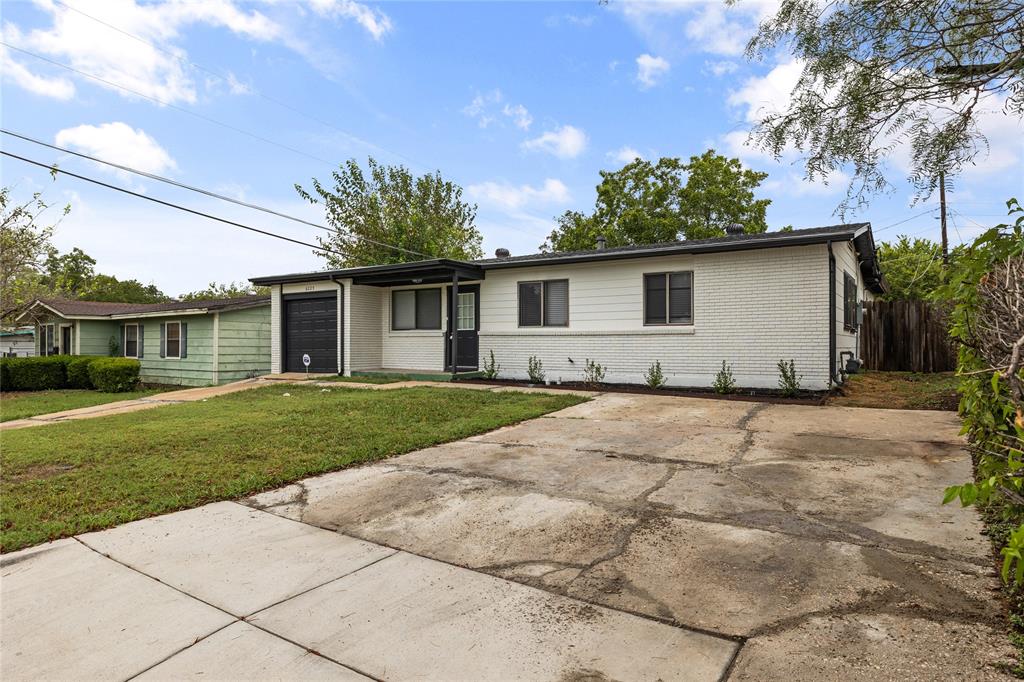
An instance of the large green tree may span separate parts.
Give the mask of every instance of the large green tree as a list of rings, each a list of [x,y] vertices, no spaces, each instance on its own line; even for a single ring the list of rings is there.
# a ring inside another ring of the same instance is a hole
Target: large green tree
[[[541,248],[545,251],[563,251],[593,248],[598,235],[605,236],[608,246],[646,244],[687,239],[700,239],[724,235],[727,226],[733,223],[742,224],[746,232],[757,233],[767,230],[766,210],[771,200],[755,198],[755,190],[768,175],[745,168],[738,159],[731,159],[710,150],[685,162],[678,158],[664,157],[655,162],[637,159],[616,171],[601,171],[593,213],[568,211],[558,218],[558,225]]]
[[[255,286],[247,282],[235,282],[221,283],[211,282],[208,286],[204,289],[183,294],[178,297],[180,301],[192,301],[236,298],[255,295],[269,295],[270,291],[269,287]]]
[[[152,284],[146,285],[134,279],[123,280],[95,271],[96,260],[75,246],[70,252],[60,254],[54,250],[49,254],[42,279],[47,295],[71,299],[111,302],[152,303],[168,301],[169,297]]]
[[[352,158],[331,174],[331,187],[313,178],[311,192],[296,184],[299,195],[314,204],[322,204],[334,233],[317,239],[327,251],[316,251],[334,268],[406,262],[432,256],[458,259],[473,259],[482,257],[482,237],[475,224],[476,206],[463,201],[461,187],[443,178],[439,172],[415,176],[403,165],[382,165],[370,157],[366,171]]]
[[[940,0],[934,2],[858,0],[782,0],[775,15],[764,21],[747,47],[748,57],[772,57],[779,46],[787,47],[802,65],[802,73],[785,110],[767,113],[752,133],[752,142],[779,158],[791,145],[803,153],[806,176],[819,179],[840,168],[852,167],[854,173],[842,209],[888,187],[885,162],[897,144],[909,147],[912,168],[908,177],[922,199],[933,193],[941,174],[953,175],[986,150],[986,141],[978,125],[979,114],[995,109],[1018,118],[1024,111],[1024,1]]]
[[[886,300],[928,300],[943,284],[943,265],[940,244],[927,239],[899,236],[895,242],[879,244],[877,250],[879,264],[889,286],[889,292],[882,297]]]
[[[42,193],[34,193],[30,198],[16,203],[12,201],[10,188],[4,187],[0,189],[0,323],[11,324],[24,305],[46,291],[43,276],[46,270],[47,259],[56,251],[51,242],[55,224],[43,220],[43,215],[51,206],[43,200]],[[70,211],[70,206],[65,206],[61,217]]]

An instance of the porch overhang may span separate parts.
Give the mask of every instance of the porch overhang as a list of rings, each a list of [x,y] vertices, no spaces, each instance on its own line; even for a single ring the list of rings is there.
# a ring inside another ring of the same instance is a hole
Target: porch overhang
[[[352,284],[384,287],[423,284],[439,284],[452,282],[456,277],[460,280],[483,280],[485,276],[484,268],[474,263],[448,259],[434,259],[404,263],[331,270],[315,273],[253,278],[250,281],[258,285],[293,283],[321,279],[351,279]]]

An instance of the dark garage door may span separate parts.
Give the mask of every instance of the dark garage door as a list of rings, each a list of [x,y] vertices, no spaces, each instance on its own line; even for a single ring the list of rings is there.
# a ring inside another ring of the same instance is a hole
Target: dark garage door
[[[284,299],[284,371],[299,372],[306,371],[302,359],[304,353],[311,357],[310,372],[334,373],[338,372],[337,361],[337,297],[333,293],[328,297]]]

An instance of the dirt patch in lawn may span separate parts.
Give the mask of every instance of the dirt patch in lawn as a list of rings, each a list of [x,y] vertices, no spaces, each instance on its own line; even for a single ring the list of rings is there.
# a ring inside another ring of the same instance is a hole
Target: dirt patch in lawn
[[[957,378],[952,372],[938,373],[888,372],[869,371],[854,375],[828,399],[828,404],[841,406],[925,410],[958,410],[959,396],[956,390],[958,382]]]

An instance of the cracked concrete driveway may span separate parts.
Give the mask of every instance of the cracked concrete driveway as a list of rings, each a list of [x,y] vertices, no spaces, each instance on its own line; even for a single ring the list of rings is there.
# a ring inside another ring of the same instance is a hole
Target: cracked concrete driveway
[[[590,402],[539,419],[366,467],[323,476],[246,500],[247,504],[282,516],[602,606],[740,643],[728,679],[978,679],[1003,677],[991,664],[1009,656],[988,546],[975,512],[938,504],[945,486],[971,476],[954,413],[795,406],[605,393]]]
[[[1002,679],[993,662],[1010,658],[989,551],[975,512],[937,505],[944,486],[971,475],[952,413],[795,406],[608,393],[561,412],[458,442],[307,480],[235,503],[222,502],[5,555],[3,562],[3,679],[76,678],[439,679],[653,680]]]

